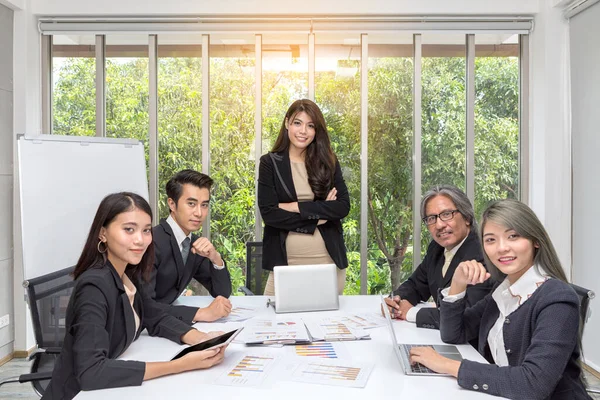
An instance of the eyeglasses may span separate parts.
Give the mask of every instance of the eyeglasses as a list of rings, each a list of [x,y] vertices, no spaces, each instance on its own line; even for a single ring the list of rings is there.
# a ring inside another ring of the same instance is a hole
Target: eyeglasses
[[[441,221],[445,221],[452,220],[454,216],[454,214],[459,211],[455,209],[455,210],[444,211],[436,215],[430,215],[423,218],[422,221],[427,225],[432,225],[436,223],[439,217]]]

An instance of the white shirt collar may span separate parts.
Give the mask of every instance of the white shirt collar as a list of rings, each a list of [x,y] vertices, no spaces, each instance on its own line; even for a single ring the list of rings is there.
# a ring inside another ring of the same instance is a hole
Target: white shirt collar
[[[549,277],[539,266],[534,265],[525,272],[515,283],[511,285],[507,277],[496,289],[492,295],[498,306],[501,313],[506,316],[515,310],[529,298],[541,284],[545,282]]]
[[[458,250],[466,240],[470,233],[469,231],[469,233],[462,241],[449,251],[448,252],[450,255],[451,253],[453,257],[454,256]]]
[[[182,248],[182,243],[185,238],[188,237],[191,239],[191,231],[190,234],[186,236],[183,230],[182,229],[170,214],[169,216],[166,220],[166,221],[170,226],[175,236],[175,239],[179,246],[180,252]]]

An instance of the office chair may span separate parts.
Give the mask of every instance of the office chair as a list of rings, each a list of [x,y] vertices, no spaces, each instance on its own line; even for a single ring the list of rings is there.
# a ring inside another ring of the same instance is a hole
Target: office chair
[[[253,295],[255,294],[262,295],[266,281],[268,278],[268,271],[262,271],[262,242],[246,242],[246,279],[245,286],[239,288],[238,290],[246,295]]]
[[[574,289],[578,296],[580,301],[580,320],[582,324],[581,331],[582,335],[586,324],[589,319],[591,315],[591,310],[589,307],[590,300],[594,299],[595,293],[592,291],[571,283],[570,286]],[[586,389],[588,393],[600,394],[600,388],[598,387],[588,386]]]
[[[27,298],[31,314],[37,348],[30,357],[33,361],[30,373],[0,381],[0,385],[11,382],[31,382],[36,393],[41,397],[50,381],[55,362],[61,350],[65,334],[66,311],[73,288],[75,283],[71,277],[74,267],[70,267],[32,279],[24,281],[23,285],[27,290]]]

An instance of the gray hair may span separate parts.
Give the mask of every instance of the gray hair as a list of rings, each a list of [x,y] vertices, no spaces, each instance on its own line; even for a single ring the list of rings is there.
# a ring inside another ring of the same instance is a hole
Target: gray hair
[[[436,185],[428,191],[425,194],[422,198],[420,206],[420,213],[422,220],[426,215],[426,208],[428,201],[437,196],[442,195],[449,198],[454,204],[456,208],[463,216],[472,228],[476,227],[476,220],[475,220],[473,207],[469,199],[463,191],[456,187],[451,185]]]
[[[568,283],[567,279],[553,245],[546,230],[534,212],[526,205],[519,201],[512,199],[506,199],[492,203],[483,213],[481,223],[481,243],[484,244],[483,237],[484,229],[487,222],[492,222],[512,230],[521,236],[529,240],[538,247],[534,249],[534,263],[539,267],[543,268],[543,272],[555,278]],[[497,280],[501,281],[504,276],[498,269],[489,259],[484,249],[484,256],[487,267]]]

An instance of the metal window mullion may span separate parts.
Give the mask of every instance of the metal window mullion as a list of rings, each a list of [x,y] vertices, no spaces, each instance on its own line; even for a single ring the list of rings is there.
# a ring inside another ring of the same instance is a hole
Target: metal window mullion
[[[53,84],[53,56],[52,52],[53,42],[53,35],[42,35],[42,117],[42,134],[52,134],[53,121],[52,112]]]
[[[530,116],[529,101],[530,69],[529,54],[530,54],[529,45],[529,35],[519,35],[520,52],[519,57],[519,151],[519,199],[526,204],[529,204],[529,120]]]
[[[422,182],[422,151],[421,147],[422,135],[422,84],[421,80],[422,72],[422,38],[421,34],[414,34],[413,37],[413,204],[412,208],[413,216],[413,270],[415,270],[421,262],[421,222],[419,205],[421,200]]]
[[[368,105],[368,34],[361,34],[361,74],[360,87],[361,129],[361,159],[360,163],[361,167],[360,218],[360,292],[363,295],[368,294],[368,202]]]
[[[474,190],[474,140],[475,134],[474,130],[475,112],[475,34],[466,34],[466,86],[465,90],[466,94],[466,138],[466,193],[472,204],[475,205]]]
[[[258,184],[259,164],[262,153],[262,35],[258,34],[257,33],[255,43],[255,241],[259,241],[262,240],[262,220],[258,203]]]
[[[96,35],[96,48],[95,46],[96,54],[96,136],[101,137],[106,137],[106,36],[102,35]]]
[[[153,213],[153,225],[157,225],[159,220],[158,195],[158,182],[159,178],[158,173],[158,40],[157,35],[149,35],[148,51],[149,59],[149,129],[148,133],[149,137],[149,191],[150,203]]]
[[[209,175],[210,171],[210,35],[202,35],[202,155],[201,153],[202,172]],[[211,216],[209,210],[209,213],[203,224],[203,236],[210,240],[210,222]]]
[[[308,36],[308,98],[313,101],[315,101],[315,34],[311,32]]]

